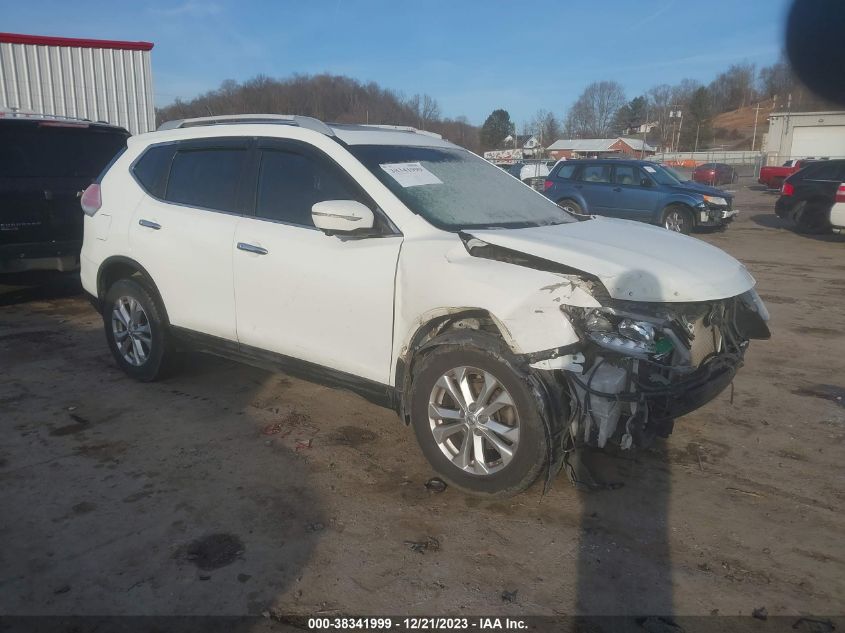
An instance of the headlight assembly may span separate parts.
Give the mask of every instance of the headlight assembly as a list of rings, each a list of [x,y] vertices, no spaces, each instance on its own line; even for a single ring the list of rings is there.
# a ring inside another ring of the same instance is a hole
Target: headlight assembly
[[[610,351],[632,357],[645,358],[660,357],[671,351],[674,347],[672,341],[664,335],[662,331],[651,322],[632,318],[611,318],[595,310],[590,310],[585,316],[583,323],[586,336],[595,344]]]
[[[719,206],[727,206],[727,200],[723,197],[704,195],[703,198],[706,203],[710,205]]]

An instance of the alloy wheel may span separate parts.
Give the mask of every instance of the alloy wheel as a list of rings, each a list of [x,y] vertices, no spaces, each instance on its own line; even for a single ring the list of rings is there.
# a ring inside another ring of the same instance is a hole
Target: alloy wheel
[[[665,228],[671,231],[678,232],[683,232],[682,230],[685,220],[681,212],[674,210],[668,212],[665,218],[664,223]]]
[[[520,429],[519,416],[512,396],[500,381],[491,373],[474,367],[456,367],[443,374],[434,385],[429,398],[428,413],[430,428],[437,445],[445,456],[459,469],[473,475],[490,475],[504,468],[511,462],[518,448]]]
[[[141,366],[146,362],[150,355],[152,347],[152,335],[150,323],[146,313],[140,303],[134,298],[130,296],[121,296],[114,304],[112,312],[111,324],[114,337],[114,343],[121,357],[132,366]]]

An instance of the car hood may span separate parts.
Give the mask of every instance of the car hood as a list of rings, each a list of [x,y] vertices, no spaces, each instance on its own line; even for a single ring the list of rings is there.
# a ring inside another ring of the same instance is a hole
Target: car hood
[[[723,299],[744,293],[755,285],[755,280],[741,263],[723,251],[701,240],[668,231],[662,228],[631,221],[597,217],[584,221],[548,226],[518,229],[501,229],[467,230],[469,234],[487,243],[555,262],[599,277],[612,298],[648,302],[691,302]]]
[[[706,195],[722,197],[727,200],[733,198],[733,195],[715,187],[710,186],[698,183],[694,181],[685,181],[678,185],[671,185],[667,188],[684,193],[694,193],[702,195]]]

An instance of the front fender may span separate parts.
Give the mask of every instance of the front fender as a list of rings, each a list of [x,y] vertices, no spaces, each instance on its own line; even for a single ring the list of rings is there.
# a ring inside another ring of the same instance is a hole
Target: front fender
[[[455,236],[450,235],[448,242],[436,241],[405,242],[397,271],[394,359],[407,358],[416,334],[434,320],[448,315],[478,311],[488,314],[497,326],[504,340],[514,354],[530,354],[577,343],[579,338],[560,306],[600,307],[599,303],[589,290],[586,283],[577,276],[534,269],[514,264],[471,256],[460,242],[455,245]],[[442,257],[432,258],[431,251],[442,248]]]

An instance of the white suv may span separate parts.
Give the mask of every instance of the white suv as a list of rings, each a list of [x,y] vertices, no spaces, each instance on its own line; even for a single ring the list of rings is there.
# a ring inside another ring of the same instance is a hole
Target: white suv
[[[581,446],[629,448],[669,434],[674,418],[705,404],[731,382],[751,338],[768,338],[767,312],[753,288],[755,281],[738,261],[702,241],[631,221],[571,216],[548,199],[477,156],[430,133],[399,127],[329,124],[298,116],[246,115],[170,122],[156,132],[129,138],[128,148],[84,194],[85,230],[81,261],[82,284],[103,315],[106,337],[117,363],[132,377],[147,381],[161,377],[179,350],[188,345],[344,388],[391,408],[415,430],[422,451],[441,476],[462,489],[485,495],[511,495],[529,486],[545,468],[549,477]]]

